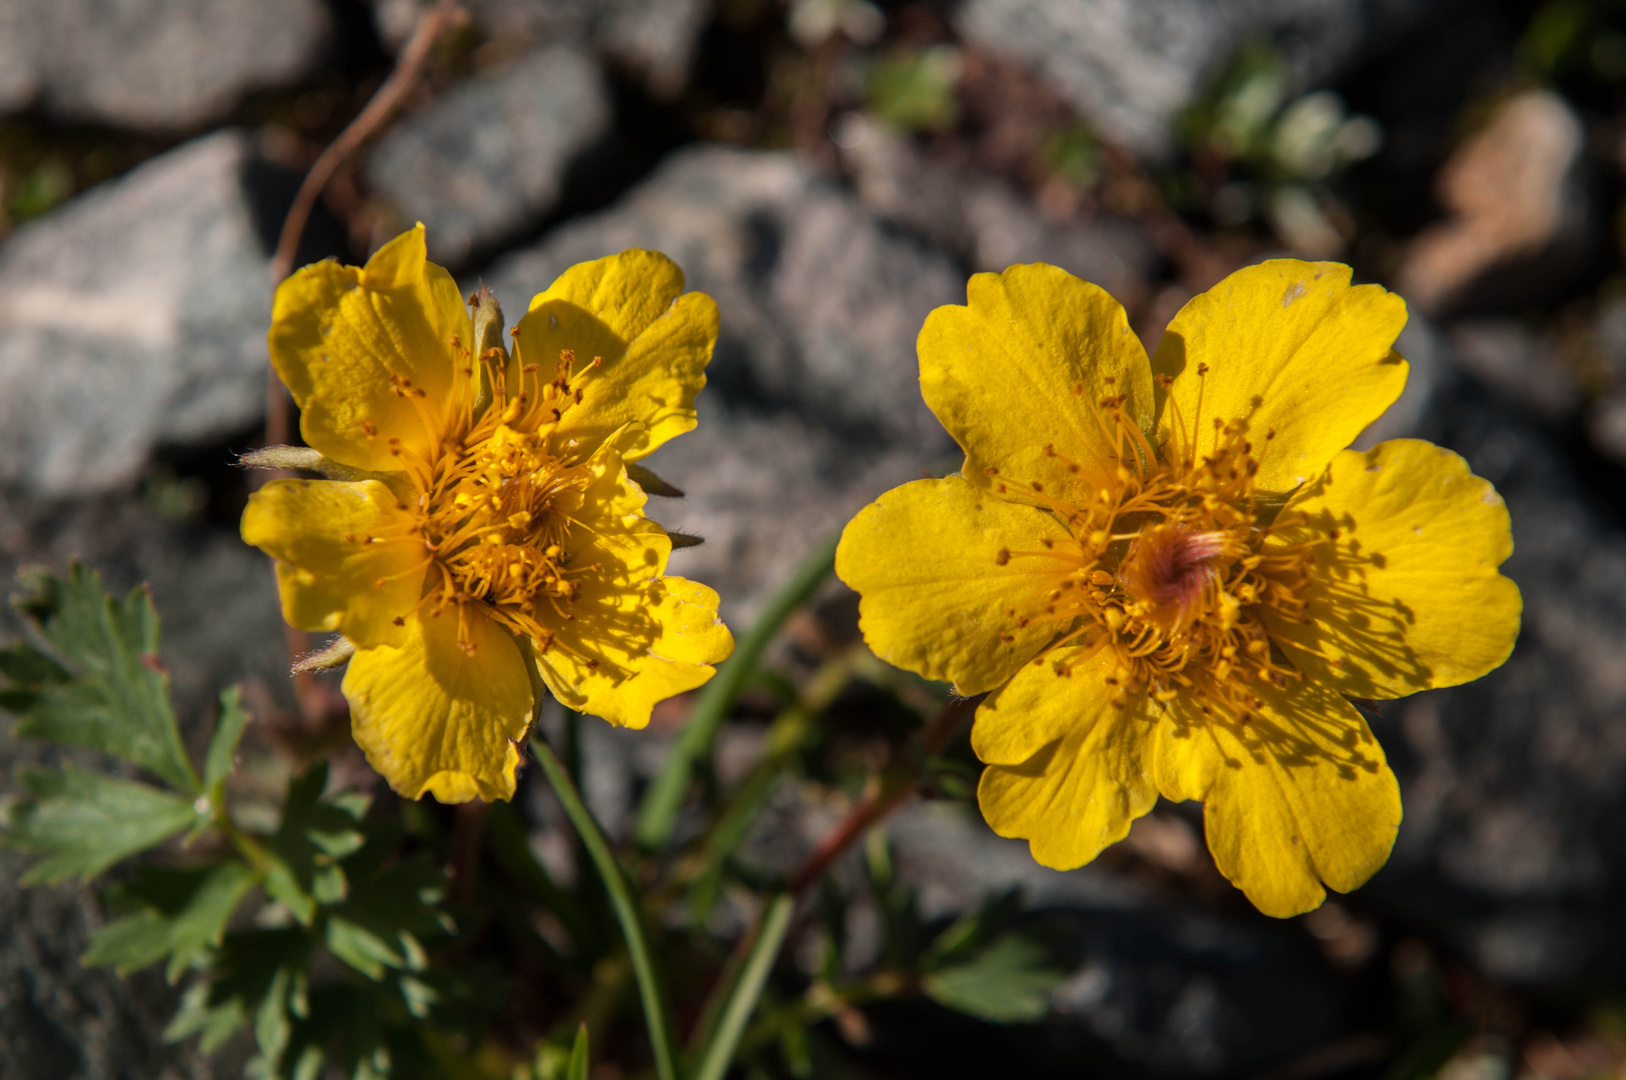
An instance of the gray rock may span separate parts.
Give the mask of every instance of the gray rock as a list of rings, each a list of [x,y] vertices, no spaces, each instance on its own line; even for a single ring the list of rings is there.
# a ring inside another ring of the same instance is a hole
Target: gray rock
[[[967,42],[1029,64],[1088,118],[1101,134],[1142,154],[1161,156],[1170,149],[1173,119],[1218,76],[1241,48],[1264,40],[1276,45],[1296,93],[1332,78],[1372,48],[1452,5],[1454,0],[1140,0],[965,0],[958,13],[956,25]]]
[[[840,120],[835,138],[862,201],[888,219],[916,232],[965,261],[972,270],[998,272],[1015,263],[1048,262],[1101,286],[1133,310],[1141,301],[1158,255],[1143,226],[1135,220],[1106,214],[1057,222],[1048,220],[1004,181],[982,173],[929,160],[912,138],[858,114],[849,114]]]
[[[0,249],[0,483],[20,483],[44,494],[76,494],[117,488],[139,475],[156,444],[206,441],[245,429],[263,412],[271,282],[240,180],[250,152],[246,135],[228,130],[187,144],[69,202],[52,215],[19,229]]]
[[[655,97],[674,97],[686,85],[702,29],[711,12],[712,0],[471,0],[466,4],[481,35],[506,52],[548,42],[589,47],[638,74]],[[406,40],[422,11],[430,6],[430,0],[380,0],[374,7],[381,37],[394,49]]]
[[[964,301],[964,277],[941,252],[889,229],[845,191],[789,155],[705,148],[679,152],[613,208],[556,230],[535,248],[506,258],[484,275],[510,312],[519,312],[567,266],[631,247],[654,247],[674,258],[687,274],[688,288],[710,293],[719,303],[723,327],[700,406],[700,426],[651,457],[650,466],[689,494],[685,500],[654,505],[653,514],[668,526],[706,536],[706,545],[679,553],[673,569],[720,588],[726,617],[738,621],[811,549],[877,493],[930,469],[942,475],[960,463],[951,443],[920,398],[914,341],[926,314],[937,305]]]
[[[331,33],[330,15],[321,0],[7,0],[0,4],[0,113],[17,111],[36,104],[55,117],[161,132],[193,130],[226,114],[250,91],[291,85],[304,77],[321,57]]]
[[[372,153],[365,172],[370,185],[405,221],[425,223],[432,260],[461,266],[473,252],[514,236],[553,209],[570,165],[607,134],[611,118],[609,91],[596,64],[577,49],[559,46],[539,49],[501,71],[466,82],[424,110],[398,123]]]

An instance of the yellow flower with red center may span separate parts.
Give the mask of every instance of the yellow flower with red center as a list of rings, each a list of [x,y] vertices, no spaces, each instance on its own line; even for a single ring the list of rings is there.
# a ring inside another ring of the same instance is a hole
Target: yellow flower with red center
[[[971,694],[990,692],[977,711],[971,743],[985,764],[978,802],[997,833],[1027,839],[1038,862],[1064,869],[1087,863],[1163,797],[1203,800],[1206,837],[1219,869],[1265,913],[1286,917],[1360,885],[1386,861],[1401,819],[1398,785],[1353,698],[1384,699],[1479,678],[1508,657],[1522,610],[1518,588],[1497,570],[1513,548],[1503,500],[1455,454],[1420,440],[1394,439],[1365,452],[1343,449],[1400,395],[1408,365],[1391,347],[1406,318],[1403,301],[1375,285],[1352,287],[1347,266],[1280,259],[1241,270],[1187,304],[1168,327],[1150,363],[1120,307],[1107,293],[1052,266],[1028,265],[970,279],[967,306],[943,306],[928,316],[918,343],[924,398],[967,455],[961,475],[910,483],[882,495],[845,528],[836,573],[860,594],[863,635],[880,658]]]
[[[275,557],[285,617],[296,627],[337,633],[356,647],[343,682],[358,745],[397,792],[415,799],[428,792],[444,802],[511,798],[523,740],[545,688],[566,705],[630,728],[646,726],[655,702],[703,684],[733,648],[711,588],[663,573],[672,545],[667,533],[643,514],[646,497],[627,467],[696,424],[693,405],[719,329],[716,307],[708,295],[684,292],[681,270],[659,253],[635,250],[573,267],[533,300],[505,349],[494,301],[470,313],[448,272],[426,260],[422,226],[384,245],[362,269],[323,262],[292,275],[277,291],[270,334],[271,360],[302,410],[301,431],[328,480],[273,480],[254,494],[242,520],[243,538]]]

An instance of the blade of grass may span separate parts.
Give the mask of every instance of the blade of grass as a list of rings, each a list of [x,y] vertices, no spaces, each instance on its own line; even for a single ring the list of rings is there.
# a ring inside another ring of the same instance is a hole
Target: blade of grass
[[[614,913],[623,933],[638,985],[659,1080],[679,1080],[674,1033],[669,1006],[649,947],[639,909],[616,860],[596,822],[582,800],[566,769],[549,744],[539,737],[532,737],[530,747],[567,815],[576,829],[609,895]]]
[[[659,850],[668,844],[697,762],[710,752],[718,730],[753,669],[785,620],[812,596],[833,570],[837,537],[832,537],[810,554],[769,602],[728,660],[724,661],[701,693],[688,724],[677,739],[661,771],[652,784],[641,805],[633,836],[644,850]]]
[[[795,902],[789,894],[780,894],[771,901],[763,916],[756,941],[725,1006],[715,1032],[706,1045],[693,1080],[722,1080],[731,1063],[747,1024],[759,1001],[768,976],[789,928]]]

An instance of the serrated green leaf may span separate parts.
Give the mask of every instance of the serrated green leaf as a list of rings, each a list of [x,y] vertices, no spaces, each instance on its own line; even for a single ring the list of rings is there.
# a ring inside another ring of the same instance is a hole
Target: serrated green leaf
[[[272,900],[285,904],[297,920],[303,925],[309,926],[315,916],[317,905],[309,890],[299,880],[293,869],[280,857],[272,854],[267,857],[264,882],[266,893]]]
[[[31,687],[67,681],[70,675],[61,665],[44,653],[30,645],[20,642],[10,648],[0,650],[0,674],[11,682],[20,686]]]
[[[251,716],[242,708],[239,688],[231,687],[220,695],[216,725],[207,750],[203,783],[205,790],[210,791],[232,771],[237,744]]]
[[[206,947],[219,944],[228,918],[258,880],[255,873],[238,862],[230,862],[199,870],[180,871],[163,868],[142,868],[142,877],[129,892],[146,902],[140,911],[102,927],[93,936],[83,962],[92,966],[112,966],[122,975],[148,966],[169,956],[167,976],[172,983],[194,956]],[[172,894],[178,889],[184,892],[177,900]]]
[[[175,1015],[164,1031],[165,1041],[176,1042],[196,1034],[200,1034],[200,1049],[206,1054],[212,1052],[225,1042],[242,1024],[246,1015],[239,1000],[231,1000],[217,1005],[210,1002],[210,983],[199,982],[187,990]]]
[[[376,934],[342,917],[331,916],[326,920],[324,941],[328,949],[340,960],[374,981],[382,980],[388,969],[401,969],[407,967],[405,955]]]
[[[928,995],[944,1006],[994,1023],[1036,1022],[1049,1013],[1051,994],[1065,977],[1040,943],[1018,933],[1001,936],[963,962],[942,968],[924,977],[922,985]]]
[[[193,796],[201,792],[200,782],[186,754],[169,698],[168,678],[158,660],[159,624],[145,589],[136,589],[125,602],[106,595],[98,575],[74,564],[65,578],[41,577],[34,595],[17,606],[36,621],[36,629],[72,677],[64,681],[44,681],[24,686],[35,694],[22,710],[16,734],[105,752],[138,765]]]
[[[117,861],[159,844],[193,824],[197,815],[192,803],[148,785],[89,773],[69,766],[59,771],[26,770],[19,776],[28,797],[10,810],[6,840],[10,846],[44,856],[23,875],[23,884],[52,884],[74,876],[89,879]]]
[[[293,972],[289,967],[282,967],[275,972],[267,992],[255,1013],[254,1032],[257,1045],[262,1056],[272,1063],[279,1062],[292,1034],[292,1022],[288,1014],[288,992]]]

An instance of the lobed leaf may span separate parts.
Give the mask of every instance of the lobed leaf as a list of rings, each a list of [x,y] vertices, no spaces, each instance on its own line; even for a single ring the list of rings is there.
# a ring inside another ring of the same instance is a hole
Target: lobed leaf
[[[995,1023],[1037,1022],[1049,1012],[1052,993],[1065,977],[1065,973],[1057,968],[1043,945],[1025,936],[1012,932],[996,939],[963,962],[939,969],[924,977],[922,984],[926,993],[941,1005]]]
[[[166,974],[172,983],[198,953],[220,943],[228,918],[258,881],[258,875],[242,864],[234,861],[200,869],[179,870],[157,867],[142,868],[126,893],[143,903],[140,910],[101,928],[94,934],[83,960],[89,966],[113,966],[122,976],[170,957]]]
[[[230,687],[220,695],[216,725],[206,753],[203,786],[206,791],[211,791],[230,774],[234,763],[236,747],[251,716],[242,707],[239,687]]]
[[[89,879],[117,861],[152,847],[194,824],[198,815],[192,803],[148,785],[89,773],[70,766],[58,771],[27,770],[19,775],[28,796],[9,813],[7,842],[13,847],[44,856],[23,875],[23,884],[56,883],[70,877]]]
[[[136,764],[190,795],[200,794],[201,785],[184,748],[170,700],[167,674],[158,660],[159,623],[145,588],[138,588],[123,602],[106,594],[99,576],[75,563],[64,578],[44,574],[34,579],[32,592],[17,603],[18,609],[34,620],[38,634],[55,653],[55,659],[25,645],[7,651],[0,670],[11,684],[0,704],[19,715],[18,735],[98,750]]]

